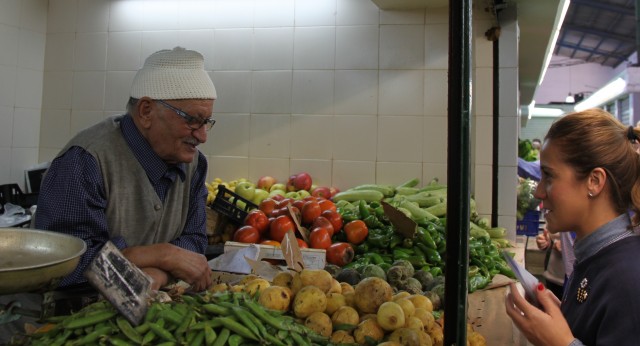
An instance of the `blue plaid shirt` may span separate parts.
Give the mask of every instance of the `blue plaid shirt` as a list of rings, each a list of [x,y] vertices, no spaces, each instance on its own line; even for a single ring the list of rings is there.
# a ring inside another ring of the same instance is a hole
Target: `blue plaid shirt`
[[[62,280],[60,287],[87,281],[82,274],[92,260],[106,242],[110,240],[120,249],[128,247],[126,241],[121,237],[111,237],[107,224],[105,212],[107,204],[101,171],[94,157],[81,147],[71,147],[68,151],[53,161],[44,178],[40,192],[36,217],[35,228],[55,231],[72,235],[84,239],[88,248],[74,272]],[[168,190],[177,178],[185,180],[185,164],[169,165],[156,155],[149,144],[136,127],[129,115],[122,117],[121,126],[122,134],[130,148],[144,169],[159,198],[164,201]],[[191,184],[188,220],[180,236],[170,243],[185,249],[203,254],[207,246],[205,205],[208,192],[204,184],[207,170],[207,162],[205,156],[199,153],[198,165]]]

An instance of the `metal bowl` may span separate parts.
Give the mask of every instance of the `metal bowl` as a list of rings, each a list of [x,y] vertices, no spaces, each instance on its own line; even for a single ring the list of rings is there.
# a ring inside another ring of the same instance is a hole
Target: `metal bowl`
[[[7,294],[46,291],[56,288],[61,279],[72,272],[76,267],[82,254],[86,251],[86,244],[82,239],[61,233],[23,228],[0,228],[0,294]]]

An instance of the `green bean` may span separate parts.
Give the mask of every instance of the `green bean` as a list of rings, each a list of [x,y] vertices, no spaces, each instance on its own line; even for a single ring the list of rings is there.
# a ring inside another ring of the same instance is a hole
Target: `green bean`
[[[77,318],[67,321],[63,322],[63,326],[68,329],[72,329],[83,328],[88,326],[92,326],[103,321],[105,321],[115,316],[118,313],[115,311],[104,311],[90,316]]]
[[[124,317],[120,316],[119,315],[116,319],[116,323],[121,332],[130,340],[138,344],[142,343],[142,337],[131,325]]]
[[[152,342],[156,338],[156,334],[153,331],[149,330],[144,336],[142,341],[142,345],[146,345]]]
[[[159,312],[157,318],[162,318],[171,322],[176,325],[177,325],[181,324],[182,320],[183,320],[184,316],[175,311],[170,309],[166,309]]]
[[[125,340],[114,337],[110,337],[109,340],[110,343],[115,346],[130,346],[131,344],[130,342]]]
[[[222,321],[223,326],[240,335],[247,338],[252,340],[259,341],[259,338],[249,329],[243,325],[227,317],[218,317],[215,319]]]
[[[252,313],[248,311],[245,311],[246,315],[256,327],[258,331],[257,333],[256,333],[259,337],[260,335],[265,336],[269,334],[261,320]]]
[[[280,330],[288,330],[290,329],[288,325],[282,319],[276,318],[268,314],[262,307],[262,306],[252,301],[245,301],[245,306],[256,316],[263,321],[272,326]]]
[[[209,304],[202,305],[202,309],[203,309],[208,312],[212,313],[216,315],[224,316],[229,314],[230,313],[229,308],[221,306],[216,304],[211,303]]]
[[[229,337],[228,342],[229,346],[239,346],[243,344],[243,342],[244,338],[241,336],[237,334],[234,334]]]
[[[272,335],[268,333],[264,335],[266,340],[267,341],[274,345],[279,346],[286,346],[286,344],[284,343],[279,339],[273,335]]]
[[[310,343],[298,333],[293,332],[293,333],[290,334],[292,338],[293,338],[297,345],[302,346],[310,345]]]
[[[146,334],[149,330],[149,322],[145,322],[135,327],[134,328],[134,329],[139,335]]]
[[[105,327],[96,328],[95,330],[81,338],[76,340],[72,343],[74,346],[83,345],[95,344],[95,343],[100,337],[108,335],[112,331],[112,327],[110,326],[103,326]]]
[[[207,324],[204,328],[205,341],[206,345],[210,345],[214,342],[217,337],[215,330],[209,326]]]
[[[189,311],[186,316],[177,328],[174,333],[179,338],[181,338],[183,334],[187,331],[188,327],[192,324],[195,318],[195,311]]]
[[[68,330],[70,329],[66,330],[55,339],[51,344],[53,346],[60,346],[64,344],[71,335],[72,334],[72,330]]]
[[[240,321],[245,326],[255,335],[259,338],[261,339],[261,334],[258,328],[253,322],[251,318],[247,315],[252,315],[243,308],[239,307],[235,307],[231,309],[234,314]]]
[[[202,330],[198,332],[195,337],[189,344],[191,346],[199,346],[203,344],[205,338],[205,334],[204,330]]]
[[[159,337],[167,341],[177,342],[175,341],[177,341],[173,335],[167,330],[163,327],[155,323],[149,323],[150,330]]]
[[[214,342],[212,346],[221,346],[225,345],[230,335],[230,330],[226,328],[222,328],[222,329],[217,337]]]

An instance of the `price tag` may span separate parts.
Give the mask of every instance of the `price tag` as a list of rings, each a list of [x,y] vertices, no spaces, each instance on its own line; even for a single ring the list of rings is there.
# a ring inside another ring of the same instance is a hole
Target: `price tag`
[[[103,247],[91,263],[84,275],[92,286],[98,290],[125,318],[134,325],[138,325],[143,319],[147,312],[149,295],[151,284],[151,278],[139,268],[126,259],[114,244],[109,241]]]

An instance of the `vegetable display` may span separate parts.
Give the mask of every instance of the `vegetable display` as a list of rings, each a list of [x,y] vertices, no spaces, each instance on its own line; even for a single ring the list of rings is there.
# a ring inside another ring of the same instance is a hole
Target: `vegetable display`
[[[428,273],[431,277],[441,277],[444,272],[444,256],[446,249],[446,207],[447,201],[446,186],[434,180],[422,188],[417,188],[418,180],[413,179],[395,188],[387,185],[363,185],[341,192],[350,196],[356,196],[368,191],[375,191],[386,196],[379,200],[351,199],[341,199],[335,202],[339,212],[346,223],[361,222],[368,228],[368,235],[362,243],[355,243],[349,239],[345,225],[342,232],[335,234],[334,239],[354,243],[356,254],[354,260],[344,268],[355,270],[361,279],[370,276],[385,277],[394,288],[414,292],[424,292],[434,288],[423,284],[424,275]],[[491,227],[488,219],[479,217],[475,211],[475,202],[471,200],[471,216],[469,246],[470,250],[469,265],[469,293],[484,288],[490,283],[494,275],[499,273],[514,279],[514,275],[500,255],[500,248],[512,246],[505,238],[506,229],[501,227]],[[416,222],[418,226],[413,237],[403,236],[389,220],[382,205],[383,200]],[[352,282],[358,278],[355,274],[348,272],[344,274]],[[415,272],[420,272],[421,278],[413,278]]]

